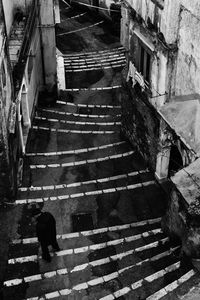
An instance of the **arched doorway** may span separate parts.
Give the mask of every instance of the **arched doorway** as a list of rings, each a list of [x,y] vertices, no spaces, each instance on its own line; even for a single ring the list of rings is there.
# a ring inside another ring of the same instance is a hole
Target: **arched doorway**
[[[170,154],[169,162],[168,173],[168,177],[170,177],[172,176],[181,169],[183,168],[183,160],[180,152],[177,146],[176,145],[172,145],[171,147]]]

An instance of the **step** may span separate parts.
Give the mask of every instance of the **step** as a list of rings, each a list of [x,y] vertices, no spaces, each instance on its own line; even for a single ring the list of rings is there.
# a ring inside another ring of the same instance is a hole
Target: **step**
[[[72,92],[78,92],[82,91],[80,92],[96,91],[112,91],[117,89],[117,90],[122,88],[121,82],[118,82],[120,83],[114,85],[108,86],[104,86],[88,87],[78,87],[66,88],[63,90],[61,91]]]
[[[54,156],[69,155],[77,155],[81,153],[89,153],[95,151],[106,149],[113,148],[117,146],[126,144],[126,142],[125,141],[121,141],[115,143],[102,145],[100,146],[87,148],[83,148],[72,150],[61,151],[51,152],[34,152],[36,153],[31,152],[27,152],[25,155],[28,157],[35,157],[42,156],[43,158],[52,157],[52,159],[56,159],[58,158]]]
[[[123,149],[118,149],[118,151],[113,152],[115,153],[110,153],[104,150],[105,151],[99,151],[95,153],[95,157],[86,159],[86,156],[84,160],[81,160],[82,156],[80,155],[76,158],[80,158],[80,160],[78,159],[76,160],[70,157],[67,159],[65,158],[61,160],[56,160],[56,163],[54,163],[48,164],[48,160],[47,160],[42,164],[30,164],[30,169],[40,169],[51,168],[70,167],[79,166],[87,164],[91,164],[99,162],[111,160],[115,159],[119,159],[125,157],[129,157],[135,153],[135,150],[132,150],[128,149],[128,151],[123,151]]]
[[[38,260],[45,270],[51,272],[57,270],[66,270],[66,265],[68,271],[73,273],[87,269],[91,267],[98,267],[114,261],[120,261],[120,265],[124,259],[129,264],[132,259],[136,262],[145,261],[150,257],[159,255],[164,252],[169,252],[171,247],[173,249],[178,249],[176,245],[171,245],[168,238],[162,238],[163,235],[158,233],[161,232],[157,229],[142,234],[146,236],[145,240],[141,239],[141,234],[115,240],[111,240],[107,242],[95,244],[91,244],[87,246],[63,250],[52,255],[52,263],[46,264],[37,253],[35,254],[19,257],[9,259],[8,264],[8,270],[6,278],[6,282],[11,280],[11,286],[14,279],[22,277],[26,277],[30,275],[30,269],[33,276],[38,274]],[[126,246],[124,250],[123,246],[124,242]],[[151,234],[155,231],[155,235]]]
[[[52,168],[71,167],[78,166],[82,165],[89,164],[97,163],[110,160],[123,158],[124,157],[128,157],[134,154],[136,152],[133,150],[129,150],[131,151],[123,152],[123,154],[120,150],[120,153],[104,156],[99,157],[91,159],[84,160],[72,161],[67,162],[65,161],[61,163],[43,164],[32,164],[30,165],[30,169],[39,169]]]
[[[123,53],[127,50],[123,47],[121,46],[119,47],[113,48],[102,50],[91,51],[87,51],[83,52],[75,53],[64,54],[63,57],[75,57],[79,58],[87,56],[92,56],[92,57],[96,54],[115,53],[115,52],[118,53]]]
[[[73,65],[80,64],[84,64],[82,63],[87,62],[89,64],[95,62],[101,61],[105,62],[107,60],[116,61],[122,59],[120,58],[125,58],[125,57],[124,53],[107,53],[105,54],[96,54],[93,56],[86,56],[81,58],[67,57],[69,58],[64,57],[64,63],[67,64],[75,64]]]
[[[52,278],[56,276],[75,273],[85,270],[91,267],[95,267],[111,263],[115,261],[120,261],[125,257],[132,255],[130,251],[128,252],[127,252],[115,255],[101,259],[88,262],[81,265],[78,265],[70,269],[69,268],[65,268],[47,272],[46,273],[36,274],[24,277],[25,278],[17,278],[5,281],[4,282],[4,286],[9,287],[18,285],[24,282],[31,282],[41,280],[47,278]],[[175,251],[179,250],[179,247],[177,246],[166,251],[158,254],[154,256],[138,262],[133,267],[144,265],[144,267],[146,263],[152,262],[156,262],[161,259],[165,258],[171,255],[174,255]],[[126,270],[133,268],[132,264],[131,266],[126,267]]]
[[[91,185],[105,186],[105,184],[113,184],[113,180],[116,185],[121,185],[122,182],[132,183],[136,183],[141,180],[141,175],[143,175],[143,180],[146,181],[154,178],[152,174],[147,170],[143,170],[139,171],[134,171],[129,173],[125,173],[114,176],[109,177],[105,177],[97,179],[93,179],[85,181],[78,182],[74,182],[66,184],[65,183],[61,184],[53,185],[41,186],[21,187],[18,189],[19,195],[26,195],[26,191],[30,196],[31,194],[37,197],[42,192],[46,191],[50,192],[55,190],[63,192],[66,189],[74,188],[78,188],[84,186],[85,184],[88,188]],[[146,177],[148,179],[144,180]]]
[[[58,196],[51,196],[36,198],[21,199],[15,200],[15,204],[19,205],[35,203],[43,203],[49,201],[61,201],[65,200],[65,201],[70,199],[74,200],[78,198],[79,200],[85,197],[90,196],[101,195],[120,192],[125,191],[130,191],[143,188],[154,185],[155,181],[153,179],[152,181],[148,181],[140,183],[127,185],[126,186],[122,186],[104,189],[100,190],[101,189],[84,192],[83,192],[71,194],[66,194]]]
[[[124,59],[124,61],[115,64],[104,64],[100,66],[90,67],[86,67],[86,66],[82,68],[73,69],[69,69],[65,68],[65,73],[75,73],[82,72],[95,71],[107,69],[115,69],[113,68],[122,69],[125,65],[126,67],[126,62]]]
[[[84,148],[80,149],[61,151],[45,153],[44,154],[40,153],[30,153],[31,155],[30,156],[27,152],[26,159],[23,161],[29,165],[34,164],[46,164],[53,163],[56,161],[58,163],[66,161],[66,162],[69,161],[87,160],[87,159],[103,157],[110,156],[116,154],[125,153],[131,151],[133,151],[133,149],[128,143],[124,142],[117,142],[119,143],[115,143],[104,145],[97,147]]]
[[[24,281],[30,284],[35,282],[33,281],[37,281],[38,290],[37,288],[37,294],[44,293],[43,289],[43,285],[45,286],[49,286],[48,291],[53,290],[52,297],[55,292],[55,286],[51,286],[52,279],[57,282],[58,282],[57,289],[63,289],[63,284],[60,285],[58,278],[62,277],[65,282],[69,275],[71,280],[73,284],[69,286],[68,295],[72,293],[77,290],[81,293],[84,288],[92,287],[93,288],[98,285],[103,283],[104,284],[116,278],[118,279],[131,270],[135,270],[136,273],[138,268],[144,267],[152,263],[157,263],[161,260],[166,258],[173,254],[176,248],[165,252],[158,255],[137,263],[128,266],[120,269],[114,272],[115,273],[110,272],[106,272],[105,275],[91,279],[90,275],[88,276],[85,269],[89,267],[85,265],[78,266],[71,270],[64,269],[56,270],[58,271],[47,272],[43,274],[38,274],[31,276],[26,277],[22,279],[15,280],[5,283],[8,285],[14,283],[17,285],[21,284]],[[97,262],[91,262],[90,267],[95,268],[99,263],[110,264],[104,261],[100,262],[100,260]],[[79,277],[84,275],[85,282]],[[113,261],[118,257],[112,257]],[[49,291],[46,295],[47,298],[49,294],[50,295]],[[41,284],[41,291],[40,289],[40,285]],[[42,279],[42,285],[41,281]]]
[[[117,143],[121,141],[121,135],[118,133],[102,135],[103,134],[94,135],[78,134],[68,133],[52,132],[44,130],[29,130],[28,143],[26,148],[26,152],[36,152],[34,153],[41,152],[59,152],[72,151],[78,149],[82,149],[100,147],[107,144],[113,144]]]
[[[61,111],[54,109],[47,109],[43,108],[43,109],[38,108],[37,111],[37,116],[43,117],[60,118],[62,119],[67,117],[67,120],[71,120],[68,118],[71,117],[77,121],[84,121],[80,118],[86,118],[88,122],[88,119],[91,119],[91,121],[96,118],[99,123],[101,119],[102,122],[108,122],[108,120],[115,121],[113,120],[121,117],[121,113],[115,114],[97,114],[87,113],[88,110],[81,108],[78,109],[82,111],[85,113],[77,113]],[[92,112],[92,109],[89,110]]]
[[[155,233],[155,235],[163,233],[161,229],[154,229],[154,230],[133,236],[131,236],[110,241],[97,244],[94,244],[87,246],[71,249],[62,250],[57,252],[55,252],[55,256],[60,257],[68,255],[79,254],[85,252],[97,250],[111,246],[113,246],[126,243],[133,242],[142,238],[145,237],[145,238],[149,237],[151,238]],[[28,262],[35,262],[42,258],[41,256],[33,255],[29,256],[19,257],[8,259],[8,264],[15,264],[19,263],[22,264]]]
[[[85,116],[84,117],[78,116],[81,118],[88,118],[87,116],[92,114],[97,116],[97,122],[106,122],[108,121],[101,118],[99,120],[98,116],[105,115],[109,115],[110,119],[116,117],[116,115],[120,115],[121,111],[121,106],[117,105],[117,101],[116,100],[116,105],[112,105],[84,104],[75,104],[68,102],[67,103],[62,95],[62,101],[58,100],[57,99],[56,104],[51,105],[51,109],[56,111],[57,112],[62,114],[61,119],[71,120],[72,117],[74,117],[74,121],[84,121],[84,120],[77,120],[77,115],[74,116],[69,114],[66,116],[63,115],[63,112],[65,112],[73,114],[84,114]],[[52,117],[57,118],[60,116],[55,116],[49,115],[49,112],[45,113],[45,112],[39,110],[39,113],[35,116],[40,117]],[[77,99],[78,101],[85,98],[83,95],[78,95]],[[91,94],[91,98],[95,97],[94,92],[90,93],[87,94]],[[104,96],[105,98],[110,98],[109,94]],[[93,118],[92,120],[86,120],[85,121],[89,121],[94,122]],[[104,94],[106,94],[105,91]],[[75,100],[76,102],[76,97]],[[114,120],[109,120],[112,121]]]
[[[74,195],[72,198],[76,195],[80,195],[80,199],[83,194],[92,196],[92,191],[98,191],[93,194],[100,195],[102,190],[107,191],[105,190],[112,192],[114,187],[116,189],[127,186],[131,186],[137,188],[138,184],[143,184],[147,186],[147,183],[154,182],[153,174],[149,172],[139,173],[136,171],[134,172],[108,177],[79,182],[73,182],[68,184],[48,185],[49,186],[24,187],[19,190],[17,200],[32,199],[44,199],[46,196],[50,199],[55,199],[52,197],[59,197],[63,198],[67,195]]]
[[[162,281],[162,277],[168,275],[170,275],[170,273],[174,273],[179,269],[180,265],[180,263],[179,262],[169,266],[162,270],[149,276],[145,277],[145,278],[133,283],[132,284],[121,289],[116,291],[113,293],[101,298],[98,299],[101,300],[110,300],[119,298],[123,296],[127,295],[132,298],[129,299],[141,299],[140,296],[141,297],[147,297],[142,299],[149,299],[149,298],[144,295],[148,294],[148,289],[150,286],[153,290],[155,284],[160,280]],[[196,273],[192,271],[194,270],[189,270],[187,273],[180,277],[180,285],[183,277],[187,277],[194,276]],[[155,300],[158,298],[152,298],[151,299]],[[137,291],[142,289],[142,292]]]
[[[94,234],[90,234],[86,235],[88,232],[82,232],[85,234],[78,237],[72,238],[73,234],[68,234],[58,235],[58,240],[59,244],[62,249],[79,249],[80,253],[84,253],[83,249],[88,248],[88,246],[95,247],[95,242],[97,248],[95,250],[99,252],[99,249],[103,249],[117,245],[121,252],[128,252],[132,251],[132,247],[144,246],[144,243],[151,243],[164,236],[160,228],[159,229],[159,224],[156,223],[149,226],[132,227],[128,229],[124,229],[120,231],[116,230],[109,231],[102,233],[97,233],[99,230]],[[14,257],[32,256],[38,253],[38,242],[33,243],[25,243],[12,244],[9,254],[11,258]],[[22,241],[28,241],[32,242],[38,240],[36,238],[28,239],[27,238]],[[121,247],[124,240],[125,241],[129,242],[124,249]],[[104,251],[106,256],[107,251],[108,250]],[[103,254],[100,258],[104,258]],[[145,228],[147,231],[144,233]],[[132,224],[135,225],[135,223]]]
[[[88,109],[89,108],[98,108],[102,110],[103,109],[121,109],[121,105],[117,105],[101,104],[89,104],[79,103],[75,103],[64,101],[64,99],[60,100],[58,100],[57,99],[56,104],[58,104],[75,107],[76,109],[80,107],[83,107]]]
[[[93,235],[105,233],[125,230],[135,228],[147,226],[151,226],[156,224],[160,224],[161,220],[161,218],[156,218],[154,219],[150,219],[138,222],[134,222],[129,224],[118,225],[90,230],[80,232],[76,232],[68,233],[61,235],[57,235],[57,238],[60,239],[65,239],[78,238],[86,236],[87,237]],[[22,244],[26,245],[27,244],[37,243],[37,238],[35,237],[30,237],[32,238],[20,239],[12,240],[12,244],[15,245]]]
[[[33,127],[35,126],[40,128],[41,127],[49,128],[54,129],[60,130],[61,129],[69,130],[86,131],[102,131],[100,130],[109,131],[118,131],[121,125],[121,121],[115,122],[116,121],[110,122],[104,122],[84,121],[71,121],[63,119],[52,118],[42,117],[37,117],[37,115],[34,119],[33,123]]]

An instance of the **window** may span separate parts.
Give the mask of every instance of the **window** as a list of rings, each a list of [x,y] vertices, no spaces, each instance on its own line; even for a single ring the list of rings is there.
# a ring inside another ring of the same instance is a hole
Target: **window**
[[[145,49],[147,48],[142,46],[144,45],[139,44],[138,67],[139,72],[142,74],[146,82],[147,80],[148,84],[150,81],[150,77],[151,59],[151,54]]]

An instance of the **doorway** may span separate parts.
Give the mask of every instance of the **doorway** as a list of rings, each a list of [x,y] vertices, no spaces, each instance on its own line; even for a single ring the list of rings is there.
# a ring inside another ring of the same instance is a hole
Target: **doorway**
[[[171,146],[170,155],[168,171],[168,177],[170,177],[172,176],[181,169],[183,168],[183,162],[182,157],[179,150],[177,146],[173,145]]]

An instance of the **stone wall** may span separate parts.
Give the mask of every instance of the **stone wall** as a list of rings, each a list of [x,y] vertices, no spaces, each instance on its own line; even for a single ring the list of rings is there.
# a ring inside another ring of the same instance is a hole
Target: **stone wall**
[[[141,153],[148,164],[155,170],[156,164],[156,159],[158,150],[159,128],[159,120],[156,112],[154,108],[147,102],[145,94],[140,92],[140,87],[135,86],[135,90],[132,88],[130,82],[122,93],[121,97],[122,113],[122,130],[132,144],[137,147],[140,153]]]
[[[200,44],[200,33],[198,29],[200,26],[200,19],[190,11],[183,7],[182,8],[180,15],[179,43],[178,46],[179,48],[177,60],[177,70],[175,76],[176,76],[175,81],[175,95],[185,95],[197,93],[200,93],[200,87],[199,83],[200,79],[200,58],[199,54]]]

